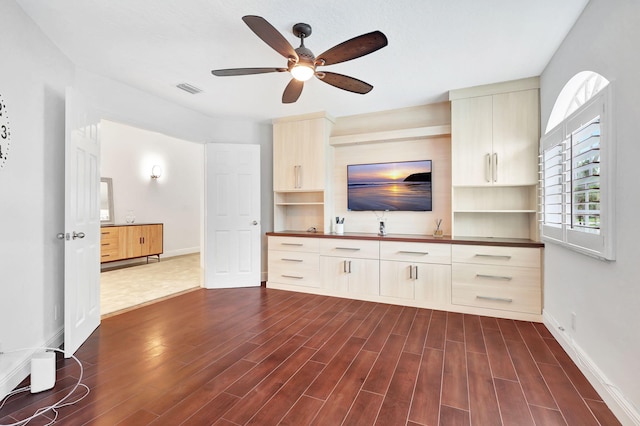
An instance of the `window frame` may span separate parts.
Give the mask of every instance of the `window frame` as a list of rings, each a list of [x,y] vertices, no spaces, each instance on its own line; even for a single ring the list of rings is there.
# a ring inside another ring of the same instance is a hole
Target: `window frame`
[[[542,137],[540,143],[540,227],[541,239],[602,260],[615,260],[615,229],[614,212],[615,190],[615,145],[612,106],[612,85],[609,84]],[[600,190],[599,229],[596,233],[592,228],[581,228],[574,226],[572,207],[574,203],[574,184],[576,179],[573,175],[575,158],[581,154],[574,154],[568,144],[572,144],[572,137],[592,121],[599,116],[600,135],[599,140],[599,174]],[[546,164],[545,154],[560,146],[562,152],[561,211],[561,219],[559,224],[549,220],[558,210],[557,187],[555,191],[551,186],[559,184],[553,179],[555,171],[549,172],[554,163]],[[552,199],[557,202],[551,204]]]

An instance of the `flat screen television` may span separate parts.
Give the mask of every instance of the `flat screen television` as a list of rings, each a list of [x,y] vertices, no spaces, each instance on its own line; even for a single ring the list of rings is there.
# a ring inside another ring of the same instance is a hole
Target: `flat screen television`
[[[395,162],[347,165],[348,211],[432,211],[432,160],[427,160]]]

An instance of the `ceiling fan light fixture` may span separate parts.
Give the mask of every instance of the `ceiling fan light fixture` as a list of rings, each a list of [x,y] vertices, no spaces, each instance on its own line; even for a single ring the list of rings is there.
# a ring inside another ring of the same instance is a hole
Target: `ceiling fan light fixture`
[[[292,67],[290,72],[295,79],[299,81],[306,81],[310,79],[315,73],[315,69],[311,66],[303,63],[299,63]]]

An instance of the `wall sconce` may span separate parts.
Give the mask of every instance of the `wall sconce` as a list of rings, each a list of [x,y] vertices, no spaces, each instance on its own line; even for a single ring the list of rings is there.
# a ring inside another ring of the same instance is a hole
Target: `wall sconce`
[[[151,178],[153,179],[157,179],[161,177],[162,173],[162,169],[160,165],[154,165],[152,168],[151,174]]]

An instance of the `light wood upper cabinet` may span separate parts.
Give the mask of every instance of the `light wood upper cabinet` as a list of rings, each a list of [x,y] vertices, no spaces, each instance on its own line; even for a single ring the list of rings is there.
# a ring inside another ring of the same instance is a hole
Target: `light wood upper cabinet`
[[[277,122],[273,125],[274,139],[273,159],[274,181],[274,191],[284,191],[297,190],[316,191],[325,189],[325,161],[326,141],[328,137],[324,118],[315,118],[306,120]]]
[[[489,157],[493,151],[492,96],[483,96],[452,101],[452,170],[456,170],[452,175],[452,185],[491,185]]]
[[[524,185],[535,185],[537,181],[537,158],[539,134],[539,102],[537,88],[497,94],[452,100],[452,178],[453,186]]]

